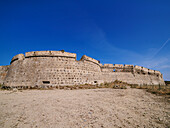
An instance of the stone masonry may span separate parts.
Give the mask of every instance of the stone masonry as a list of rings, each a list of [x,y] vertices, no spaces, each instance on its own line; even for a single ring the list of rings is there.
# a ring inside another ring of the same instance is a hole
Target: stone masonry
[[[66,86],[85,84],[98,84],[106,82],[112,82],[118,80],[131,84],[146,85],[165,85],[161,72],[149,69],[139,66],[128,65],[116,64],[106,64],[102,65],[99,61],[85,55],[84,54],[80,60],[76,60],[76,53],[70,53],[62,51],[36,51],[34,52],[28,52],[24,54],[19,54],[13,57],[9,66],[0,66],[0,84],[2,84],[6,87],[15,87],[50,86],[55,86],[53,87],[62,86]]]

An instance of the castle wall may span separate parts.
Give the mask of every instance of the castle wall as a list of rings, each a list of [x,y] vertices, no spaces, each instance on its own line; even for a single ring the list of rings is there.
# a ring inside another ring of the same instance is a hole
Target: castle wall
[[[162,77],[162,74],[158,71],[148,69],[140,66],[126,65],[122,65],[116,64],[113,66],[108,65],[104,64],[104,66],[102,68],[102,78],[104,81],[105,82],[112,82],[116,80],[118,80],[129,83],[130,84],[147,85],[165,85],[164,81]]]
[[[0,66],[0,82],[1,86],[3,83],[9,68],[9,66]]]
[[[115,82],[113,81],[117,80],[129,83],[130,84],[146,85],[164,85],[164,82],[162,78],[160,77],[155,76],[151,75],[146,75],[134,74],[130,72],[114,72],[112,73],[102,73],[103,78],[104,82]]]
[[[101,72],[100,66],[99,66],[98,62],[93,59],[89,57],[85,56],[79,61],[75,60],[75,56],[56,56],[58,55],[53,56],[49,56],[37,54],[33,53],[35,54],[27,54],[25,59],[14,61],[11,64],[9,71],[5,80],[5,84],[8,86],[33,86],[37,85],[39,86],[43,85],[52,86],[58,86],[58,85],[62,86],[66,85],[85,84],[85,83],[92,84],[96,83],[100,79],[98,74]]]
[[[128,65],[116,64],[105,64],[103,65],[99,63],[99,61],[85,55],[77,62],[75,53],[70,53],[62,51],[37,51],[35,52],[27,52],[24,57],[24,54],[19,54],[13,57],[11,61],[11,65],[7,67],[0,68],[0,81],[6,85],[4,86],[11,86],[9,87],[16,86],[58,86],[72,85],[89,84],[98,84],[106,82],[112,82],[118,80],[131,84],[135,84],[144,85],[144,84],[151,85],[165,85],[162,75],[159,71],[152,70],[139,66]]]

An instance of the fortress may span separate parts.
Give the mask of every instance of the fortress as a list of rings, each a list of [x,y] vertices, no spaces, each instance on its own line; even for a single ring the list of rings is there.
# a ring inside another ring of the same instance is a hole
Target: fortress
[[[27,88],[37,86],[46,86],[51,87],[75,85],[86,84],[100,84],[106,82],[112,82],[118,80],[131,84],[146,85],[165,85],[161,72],[149,69],[139,66],[128,65],[116,64],[106,64],[102,65],[99,61],[85,55],[84,54],[80,60],[76,60],[76,53],[68,53],[63,50],[59,51],[40,51],[26,52],[24,56],[24,54],[19,54],[13,57],[9,66],[0,66],[0,82],[4,87],[11,88],[16,88],[20,87]]]

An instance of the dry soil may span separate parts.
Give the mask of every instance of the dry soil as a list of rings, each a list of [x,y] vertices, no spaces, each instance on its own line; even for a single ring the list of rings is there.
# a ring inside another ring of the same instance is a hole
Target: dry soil
[[[166,128],[170,127],[169,120],[170,122],[170,105],[166,98],[162,96],[157,96],[154,94],[147,93],[145,90],[135,89],[127,88],[129,89],[95,89],[73,90],[35,90],[11,91],[0,91],[0,128],[11,128],[139,128]]]

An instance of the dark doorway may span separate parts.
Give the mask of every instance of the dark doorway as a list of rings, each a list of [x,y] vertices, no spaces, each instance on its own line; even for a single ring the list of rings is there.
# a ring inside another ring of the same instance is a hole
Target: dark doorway
[[[43,81],[43,84],[50,84],[50,81]]]

